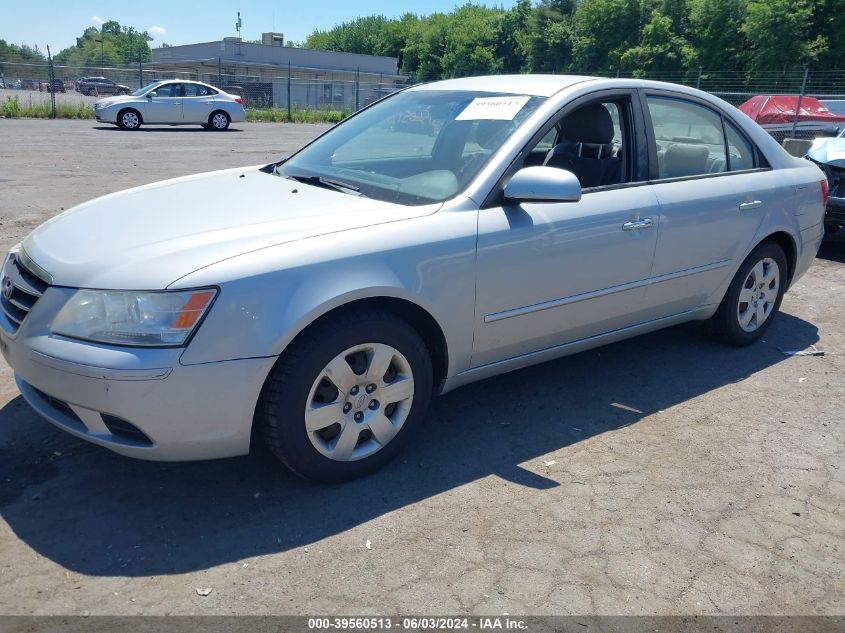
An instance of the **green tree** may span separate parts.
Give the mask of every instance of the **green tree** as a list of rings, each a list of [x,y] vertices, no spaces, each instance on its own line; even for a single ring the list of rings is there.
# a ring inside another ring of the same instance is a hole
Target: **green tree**
[[[12,43],[8,43],[4,40],[0,39],[0,61],[9,62],[40,62],[45,60],[45,56],[36,45],[32,47],[24,44],[18,45]]]
[[[530,46],[530,34],[532,10],[531,0],[519,0],[512,10],[501,12],[494,20],[492,42],[494,56],[499,60],[500,69],[505,72],[519,72],[527,68]]]
[[[741,28],[745,18],[746,0],[691,0],[689,8],[689,39],[696,52],[698,64],[705,69],[734,71],[743,69],[747,45],[744,33]]]
[[[575,9],[575,2],[562,2],[558,0],[541,0],[540,4],[535,8],[531,16],[528,43],[528,52],[527,69],[536,72],[560,72],[569,68],[572,63],[572,39],[571,16]]]
[[[826,44],[822,36],[813,37],[811,32],[816,2],[812,0],[748,0],[746,17],[741,29],[749,42],[748,65],[750,70],[782,70],[799,68],[825,52]]]
[[[622,69],[634,71],[636,75],[648,71],[679,71],[690,66],[689,61],[694,56],[694,52],[685,40],[674,32],[671,18],[657,10],[653,10],[649,22],[643,27],[642,36],[639,44],[626,50],[621,56],[620,65]]]
[[[619,67],[621,57],[626,50],[638,44],[640,37],[640,0],[583,0],[577,7],[573,17],[572,50],[573,60],[572,69],[578,72],[599,72],[608,71]]]
[[[121,66],[140,61],[150,61],[152,57],[149,42],[153,40],[146,31],[141,32],[132,27],[121,26],[117,21],[107,21],[99,28],[88,27],[78,39],[76,45],[62,50],[54,56],[57,63],[95,68],[102,66]]]

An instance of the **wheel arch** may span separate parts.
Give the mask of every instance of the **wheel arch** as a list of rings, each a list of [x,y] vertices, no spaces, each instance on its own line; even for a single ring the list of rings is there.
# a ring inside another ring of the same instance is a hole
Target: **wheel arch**
[[[124,112],[128,111],[132,111],[136,113],[139,118],[140,124],[144,124],[144,118],[142,113],[139,108],[129,105],[121,108],[118,112],[115,120],[118,122],[120,121],[120,118]]]
[[[792,235],[784,231],[781,230],[771,233],[759,241],[755,248],[766,241],[770,241],[775,243],[780,246],[786,256],[788,269],[787,272],[787,289],[790,286],[795,272],[798,258],[798,250],[796,242]]]
[[[443,329],[431,312],[419,304],[407,298],[382,293],[364,297],[350,298],[336,305],[321,306],[309,316],[306,324],[298,329],[285,345],[281,353],[300,340],[308,336],[308,332],[323,322],[338,315],[358,310],[373,309],[383,310],[400,318],[420,334],[429,350],[434,371],[434,384],[437,385],[448,376],[449,364],[449,348]]]

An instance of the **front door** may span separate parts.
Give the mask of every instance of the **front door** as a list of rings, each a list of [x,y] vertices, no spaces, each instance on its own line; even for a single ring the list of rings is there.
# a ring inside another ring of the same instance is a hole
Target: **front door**
[[[145,108],[144,119],[144,123],[182,123],[183,119],[182,108],[183,97],[182,96],[182,85],[177,83],[160,85],[155,91],[155,96],[150,97],[148,96]]]
[[[564,111],[552,134],[524,153],[528,161],[568,165],[585,187],[580,202],[545,202],[510,204],[479,210],[475,334],[472,366],[477,367],[642,323],[643,301],[650,276],[657,237],[658,212],[656,198],[650,186],[642,181],[645,172],[638,168],[634,129],[634,118],[630,95],[615,96],[576,104]],[[600,114],[601,124],[591,123],[589,117]],[[544,142],[550,148],[546,157],[540,156]],[[586,156],[595,156],[604,163],[592,164]]]

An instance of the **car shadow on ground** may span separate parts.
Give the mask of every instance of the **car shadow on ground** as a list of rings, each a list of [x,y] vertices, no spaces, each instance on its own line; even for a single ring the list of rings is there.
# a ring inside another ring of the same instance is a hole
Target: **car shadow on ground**
[[[19,396],[0,410],[0,514],[18,538],[41,555],[72,571],[97,576],[144,576],[182,573],[307,545],[362,524],[384,514],[485,477],[496,476],[530,488],[550,488],[559,484],[519,465],[596,435],[635,424],[646,416],[747,377],[786,359],[777,349],[804,349],[818,340],[816,326],[783,312],[762,341],[748,348],[729,348],[708,340],[696,323],[680,326],[480,382],[435,399],[425,427],[400,457],[373,476],[339,486],[317,485],[300,480],[263,455],[210,462],[167,464],[130,460],[67,435],[40,419]]]
[[[174,126],[161,126],[155,127],[144,124],[139,128],[135,130],[124,130],[116,125],[94,126],[95,130],[119,132],[130,133],[134,134],[159,132],[184,133],[207,133],[218,132],[203,128],[197,124],[190,124]],[[234,132],[241,133],[243,130],[231,127],[224,131],[225,133]]]

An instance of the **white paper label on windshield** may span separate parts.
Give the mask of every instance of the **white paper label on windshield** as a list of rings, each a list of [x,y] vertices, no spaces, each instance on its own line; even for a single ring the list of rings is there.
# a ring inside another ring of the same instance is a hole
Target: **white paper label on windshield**
[[[507,97],[482,97],[474,98],[472,102],[456,117],[456,120],[513,120],[516,115],[525,105],[530,100],[530,96],[509,96]]]

